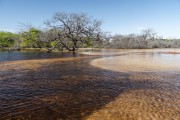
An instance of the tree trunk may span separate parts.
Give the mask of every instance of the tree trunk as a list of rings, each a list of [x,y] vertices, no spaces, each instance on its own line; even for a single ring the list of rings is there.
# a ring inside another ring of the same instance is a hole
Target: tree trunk
[[[73,46],[72,51],[76,51],[77,42],[75,41],[74,43],[73,41],[74,45]]]

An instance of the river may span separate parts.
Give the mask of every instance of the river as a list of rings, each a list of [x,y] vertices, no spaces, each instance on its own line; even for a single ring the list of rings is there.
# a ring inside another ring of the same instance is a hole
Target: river
[[[0,52],[0,119],[24,119],[51,120],[60,119],[64,120],[69,119],[86,120],[131,120],[163,120],[167,119],[180,120],[180,49],[169,49],[125,50],[111,50],[103,49],[98,52],[82,52],[78,53],[66,52],[55,53],[33,52]]]

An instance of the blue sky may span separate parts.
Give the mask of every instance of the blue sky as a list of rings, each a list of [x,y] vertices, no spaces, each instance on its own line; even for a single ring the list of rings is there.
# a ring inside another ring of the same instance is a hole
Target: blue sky
[[[102,29],[113,34],[119,33],[121,34],[140,33],[141,30],[145,28],[150,28],[157,32],[159,36],[163,36],[166,38],[180,38],[180,0],[0,0],[0,30],[11,31],[16,32],[21,29],[21,24],[30,24],[37,27],[43,27],[43,22],[48,19],[52,17],[54,13],[59,12],[81,12],[88,13],[89,16],[103,20]]]

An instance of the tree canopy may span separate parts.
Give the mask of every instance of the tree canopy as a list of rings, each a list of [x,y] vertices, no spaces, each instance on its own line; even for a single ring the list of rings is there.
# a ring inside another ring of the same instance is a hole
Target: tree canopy
[[[14,44],[16,39],[18,35],[16,34],[10,33],[12,32],[7,32],[1,31],[0,34],[0,47],[10,47]]]
[[[41,31],[35,28],[29,28],[28,30],[21,33],[21,38],[20,36],[21,42],[21,46],[24,47],[32,47],[36,48],[37,47],[41,47],[40,37]]]
[[[99,20],[88,17],[87,14],[81,13],[82,14],[74,13],[56,13],[51,20],[47,21],[46,24],[50,29],[55,29],[56,33],[57,33],[55,38],[58,42],[57,43],[62,45],[62,46],[70,51],[74,51],[77,49],[78,45],[78,44],[82,44],[86,43],[88,44],[91,42],[99,39],[99,36],[101,32],[101,29],[100,29],[102,22]]]

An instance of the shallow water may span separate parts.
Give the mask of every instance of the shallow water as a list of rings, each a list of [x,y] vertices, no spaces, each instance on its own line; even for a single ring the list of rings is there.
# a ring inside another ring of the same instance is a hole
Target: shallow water
[[[138,72],[159,71],[176,71],[174,70],[180,71],[180,53],[178,54],[171,54],[163,52],[158,52],[158,51],[156,52],[151,52],[153,53],[142,52],[140,53],[130,52],[126,54],[120,54],[116,56],[112,56],[103,58],[96,59],[91,62],[91,65],[105,69],[117,71],[122,72]]]
[[[54,53],[38,52],[28,52],[24,51],[22,52],[0,52],[0,62],[13,61],[21,60],[25,60],[40,59],[44,59],[57,58],[64,57],[62,58],[69,57],[75,57],[79,56],[79,54],[75,54],[71,52],[64,52]]]
[[[0,119],[45,119],[49,120],[60,119],[64,120],[67,119],[79,119],[97,120],[101,119],[108,120],[137,120],[149,120],[168,120],[172,119],[176,120],[180,120],[180,58],[179,49],[157,49],[153,50],[103,50],[99,52],[75,54],[71,53],[55,53],[51,54],[45,53],[32,53],[26,52],[20,53],[10,53],[4,52],[0,53]]]

